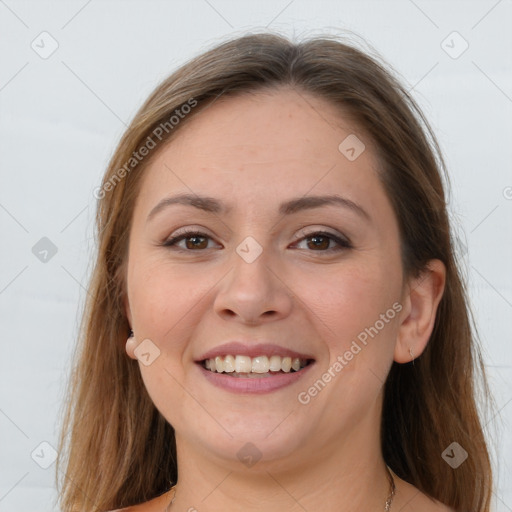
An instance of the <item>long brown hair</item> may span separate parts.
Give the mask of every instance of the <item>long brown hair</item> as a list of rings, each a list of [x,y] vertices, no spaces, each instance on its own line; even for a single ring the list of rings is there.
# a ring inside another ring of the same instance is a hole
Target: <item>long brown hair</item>
[[[476,403],[477,383],[483,383],[484,398],[488,395],[482,361],[475,338],[464,286],[454,253],[443,185],[444,163],[431,128],[411,96],[380,60],[334,38],[325,37],[294,43],[281,36],[267,33],[244,36],[224,43],[190,61],[161,83],[138,111],[114,153],[98,192],[97,233],[98,251],[85,308],[64,417],[57,472],[60,483],[60,498],[63,511],[103,511],[143,502],[163,493],[178,479],[174,430],[155,408],[143,384],[137,362],[126,357],[124,346],[129,328],[123,305],[128,239],[132,215],[141,177],[150,160],[186,123],[217,98],[282,86],[323,98],[339,109],[374,143],[380,165],[380,177],[393,206],[400,227],[403,265],[408,275],[418,275],[430,259],[439,258],[447,268],[447,281],[431,338],[423,354],[413,364],[393,364],[386,383],[381,430],[384,460],[398,476],[457,511],[489,512],[492,487],[490,460]],[[441,455],[455,441],[469,454],[467,460],[454,470]]]

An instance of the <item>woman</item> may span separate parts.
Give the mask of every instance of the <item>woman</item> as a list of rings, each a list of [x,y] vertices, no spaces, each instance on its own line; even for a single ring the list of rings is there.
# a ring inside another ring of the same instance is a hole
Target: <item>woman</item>
[[[98,251],[62,436],[59,470],[64,473],[60,498],[64,511],[103,511],[127,507],[128,511],[313,510],[489,511],[492,480],[488,453],[475,403],[475,380],[483,366],[473,337],[464,290],[454,258],[442,181],[443,162],[428,124],[409,95],[384,67],[364,53],[335,39],[323,38],[295,44],[277,35],[257,34],[229,41],[189,62],[161,84],[137,113],[115,152],[98,195]]]

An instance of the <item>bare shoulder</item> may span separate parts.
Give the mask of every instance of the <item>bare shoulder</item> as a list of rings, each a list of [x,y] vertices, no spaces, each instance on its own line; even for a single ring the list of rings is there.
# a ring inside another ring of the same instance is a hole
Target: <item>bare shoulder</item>
[[[149,501],[136,505],[121,509],[117,509],[110,512],[162,512],[168,504],[168,497],[167,493],[157,497]]]
[[[424,494],[412,485],[402,480],[395,476],[397,487],[397,491],[392,508],[396,506],[400,512],[455,512],[450,507]]]
[[[455,512],[451,508],[444,504],[425,495],[419,491],[417,491],[417,494],[408,501],[402,504],[399,508],[400,512]]]

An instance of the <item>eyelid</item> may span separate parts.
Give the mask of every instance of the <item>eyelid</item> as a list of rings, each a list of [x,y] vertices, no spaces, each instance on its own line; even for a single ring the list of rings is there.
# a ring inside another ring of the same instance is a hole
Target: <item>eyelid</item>
[[[349,238],[339,232],[333,232],[327,229],[329,228],[311,227],[309,231],[305,227],[300,229],[300,235],[295,235],[295,240],[291,245],[295,245],[308,238],[315,236],[324,236],[329,238],[337,244],[337,247],[330,248],[325,251],[317,251],[320,252],[329,252],[344,249],[352,248],[352,244]],[[174,232],[161,243],[162,246],[171,247],[187,252],[191,252],[191,249],[184,249],[176,245],[183,240],[194,236],[206,238],[212,241],[219,246],[223,247],[213,236],[209,234],[205,228],[195,229],[191,227],[186,227],[178,229]],[[206,250],[202,248],[199,252]]]
[[[205,228],[195,229],[191,227],[186,227],[178,229],[174,232],[163,241],[160,245],[167,247],[172,247],[183,251],[190,252],[192,250],[180,248],[177,244],[183,240],[194,236],[203,237],[208,239],[212,241],[219,246],[223,245],[217,242],[213,236],[209,234]]]
[[[172,239],[184,235],[189,235],[199,234],[207,236],[212,237],[208,229],[202,226],[198,225],[190,225],[192,226],[187,226],[179,228],[171,233],[166,239]]]
[[[300,236],[295,235],[297,241],[304,238],[310,237],[316,234],[328,235],[341,240],[348,244],[352,244],[350,240],[346,235],[339,231],[332,228],[323,227],[319,226],[307,226],[299,230]]]
[[[330,231],[325,228],[319,228],[313,229],[309,232],[305,232],[305,227],[301,231],[301,236],[296,238],[298,239],[293,243],[291,248],[297,250],[297,248],[292,246],[297,245],[307,239],[316,236],[314,235],[328,237],[332,241],[334,241],[337,245],[322,251],[309,251],[312,252],[317,252],[321,254],[326,254],[345,250],[354,248],[349,238],[342,234],[338,232],[334,233]]]

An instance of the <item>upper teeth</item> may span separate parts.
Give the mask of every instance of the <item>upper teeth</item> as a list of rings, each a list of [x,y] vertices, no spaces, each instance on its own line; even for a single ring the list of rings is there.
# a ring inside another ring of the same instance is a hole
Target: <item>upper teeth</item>
[[[241,373],[266,373],[270,371],[277,372],[277,371],[290,372],[291,370],[298,371],[302,367],[306,366],[308,361],[303,359],[287,357],[282,357],[278,355],[274,355],[269,357],[264,355],[252,358],[248,356],[240,355],[227,355],[223,357],[219,356],[214,358],[205,360],[205,367],[213,372],[223,373],[222,372],[230,373],[234,372]]]

